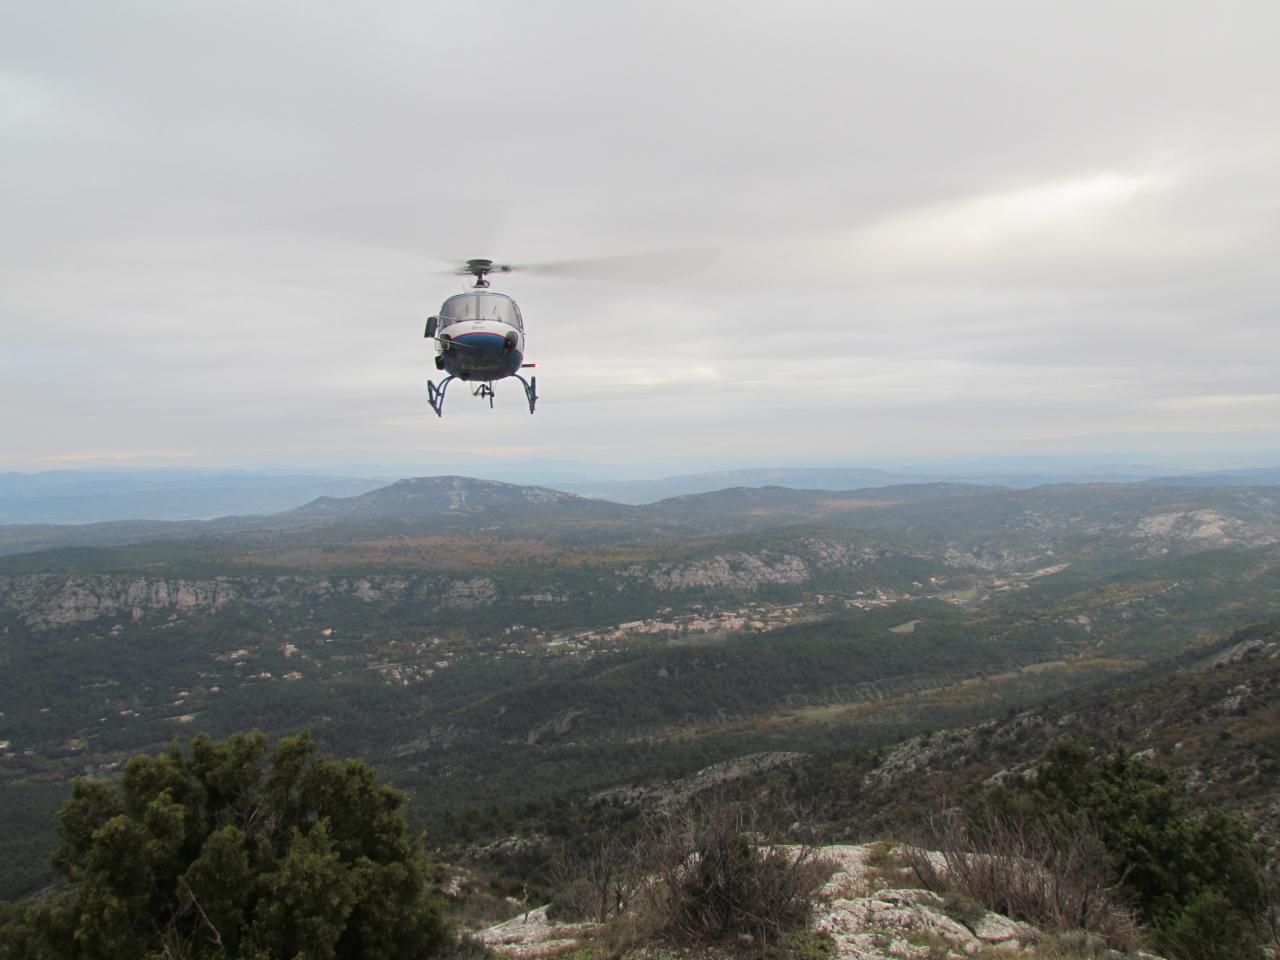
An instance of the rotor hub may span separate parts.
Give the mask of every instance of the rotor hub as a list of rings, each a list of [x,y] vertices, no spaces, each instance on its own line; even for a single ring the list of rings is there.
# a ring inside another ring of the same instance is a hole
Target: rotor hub
[[[491,259],[483,258],[468,259],[465,265],[459,272],[463,274],[468,274],[476,278],[475,287],[489,287],[487,275],[492,272],[510,272],[511,266],[503,264],[495,265]]]

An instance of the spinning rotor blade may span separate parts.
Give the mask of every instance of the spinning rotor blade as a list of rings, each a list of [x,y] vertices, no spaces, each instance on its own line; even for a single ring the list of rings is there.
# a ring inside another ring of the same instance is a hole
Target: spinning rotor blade
[[[449,237],[453,249],[477,251],[495,248],[500,226],[508,219],[504,202],[492,196],[455,195],[444,192],[428,197],[346,205],[300,211],[281,219],[281,223],[293,229],[357,245],[394,252],[443,265],[456,261],[441,258],[434,242],[426,242],[427,237]],[[686,277],[712,264],[719,257],[719,247],[705,246],[571,260],[519,263],[474,260],[461,265],[433,271],[429,263],[423,272],[479,277],[513,272],[579,279],[641,283],[661,283]],[[478,275],[476,263],[485,265]]]
[[[638,283],[660,283],[682,278],[711,265],[719,256],[719,247],[698,247],[585,259],[509,265],[495,264],[491,272],[508,272],[515,271],[539,275],[596,280],[610,280]]]
[[[520,273],[580,279],[648,283],[660,283],[681,278],[709,266],[720,256],[717,246],[668,250],[576,260],[523,263],[500,263],[484,259],[473,259],[458,267],[435,272],[441,274],[476,277],[516,272]]]

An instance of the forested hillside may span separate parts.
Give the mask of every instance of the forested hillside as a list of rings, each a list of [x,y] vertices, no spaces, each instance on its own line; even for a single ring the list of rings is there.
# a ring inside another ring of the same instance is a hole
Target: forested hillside
[[[1241,627],[1280,613],[1280,509],[1275,489],[1102,485],[1019,490],[934,484],[842,492],[757,488],[693,495],[637,508],[539,489],[438,477],[402,483],[346,500],[325,500],[277,517],[170,526],[92,525],[38,536],[77,544],[37,549],[29,528],[0,528],[9,553],[0,563],[0,803],[10,820],[36,826],[8,833],[4,894],[26,893],[44,883],[52,832],[39,829],[73,776],[115,777],[126,756],[202,730],[220,736],[255,727],[277,735],[310,728],[327,748],[373,761],[410,793],[410,812],[446,844],[574,823],[590,796],[609,791],[644,793],[742,756],[868,755],[922,731],[981,723],[1075,691],[1117,688],[1167,671]]]

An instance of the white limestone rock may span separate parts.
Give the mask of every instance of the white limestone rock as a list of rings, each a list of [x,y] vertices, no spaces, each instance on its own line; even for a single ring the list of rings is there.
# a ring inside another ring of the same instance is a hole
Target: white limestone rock
[[[578,938],[596,929],[595,924],[555,924],[547,918],[548,905],[544,905],[474,934],[474,939],[504,956],[520,958],[537,958],[548,957],[577,946]]]

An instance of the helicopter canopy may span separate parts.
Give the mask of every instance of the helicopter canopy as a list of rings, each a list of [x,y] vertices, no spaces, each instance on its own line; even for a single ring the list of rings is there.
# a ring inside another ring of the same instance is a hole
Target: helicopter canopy
[[[523,331],[522,319],[517,304],[508,296],[488,291],[471,291],[448,298],[440,308],[441,328],[446,327],[456,322],[467,320],[497,320],[510,324],[519,330]]]

